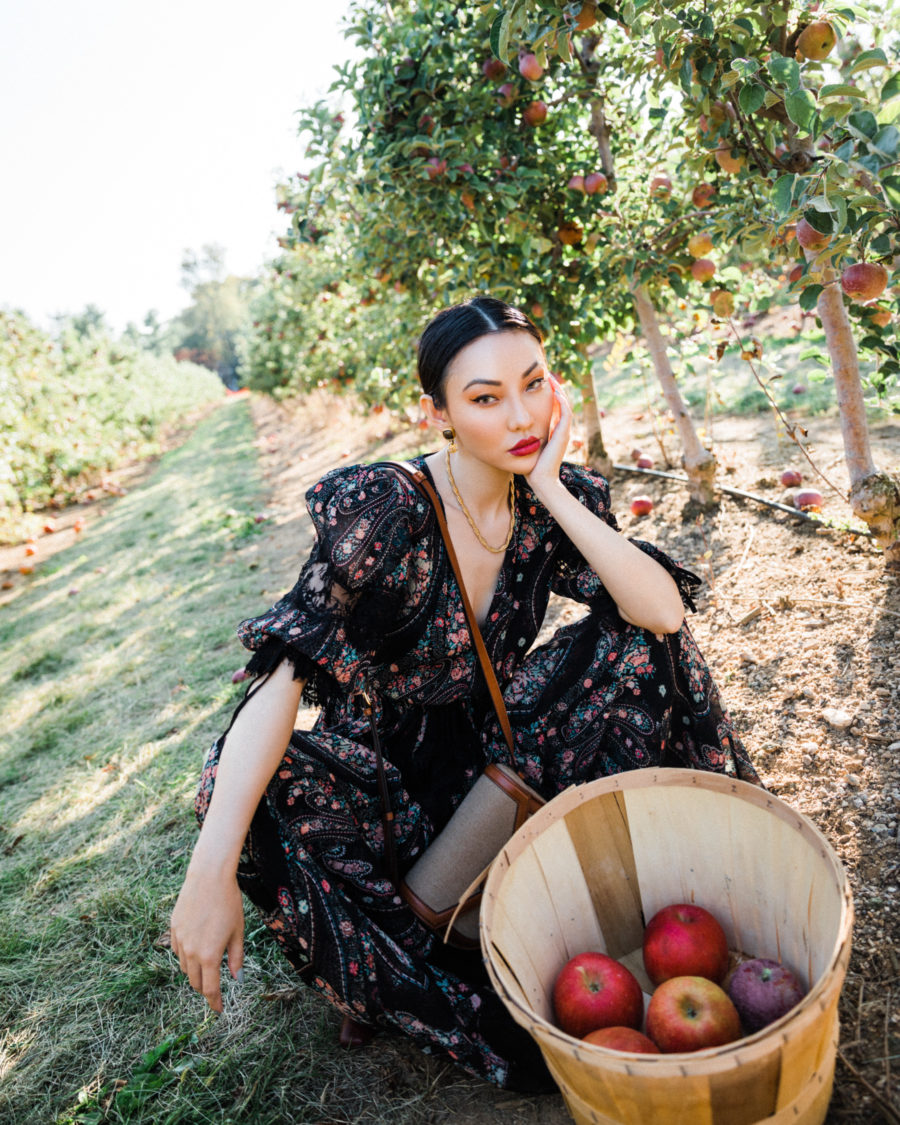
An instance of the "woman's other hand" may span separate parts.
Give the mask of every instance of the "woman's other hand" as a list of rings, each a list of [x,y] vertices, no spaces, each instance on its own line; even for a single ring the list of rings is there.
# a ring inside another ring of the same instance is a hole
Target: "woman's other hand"
[[[192,987],[204,995],[212,1009],[218,1012],[223,1011],[220,983],[222,956],[227,950],[229,971],[234,979],[242,979],[244,919],[242,896],[235,876],[214,876],[189,869],[171,916],[170,927],[171,946]]]
[[[570,440],[573,412],[567,396],[558,379],[549,372],[548,377],[554,398],[554,403],[550,421],[548,438],[533,468],[525,477],[536,494],[542,485],[551,486],[559,481],[559,471]]]

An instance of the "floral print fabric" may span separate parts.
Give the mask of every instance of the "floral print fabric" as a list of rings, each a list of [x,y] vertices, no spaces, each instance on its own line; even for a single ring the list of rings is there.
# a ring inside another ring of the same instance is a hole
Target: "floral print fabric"
[[[268,612],[240,624],[239,637],[252,654],[247,671],[262,677],[286,658],[305,681],[304,697],[322,708],[312,731],[296,731],[251,823],[238,878],[293,964],[346,1015],[403,1031],[429,1050],[442,1050],[468,1071],[502,1086],[525,1090],[552,1087],[535,1045],[508,1015],[489,985],[477,955],[449,952],[416,918],[395,892],[386,871],[381,807],[369,724],[358,692],[372,688],[394,820],[395,842],[402,875],[444,825],[489,760],[508,762],[549,799],[570,785],[623,770],[675,764],[758,780],[686,623],[677,634],[655,635],[625,622],[597,576],[520,477],[515,479],[516,526],[481,633],[504,694],[516,745],[511,755],[499,727],[470,636],[461,597],[431,505],[405,477],[383,464],[334,469],[306,494],[318,539],[293,589]],[[586,468],[563,463],[560,478],[578,500],[617,530],[605,479]],[[586,605],[586,615],[533,648],[552,591]],[[689,609],[700,580],[650,544],[632,540],[672,574]],[[222,739],[210,751],[198,791],[197,813],[202,822],[213,786]]]

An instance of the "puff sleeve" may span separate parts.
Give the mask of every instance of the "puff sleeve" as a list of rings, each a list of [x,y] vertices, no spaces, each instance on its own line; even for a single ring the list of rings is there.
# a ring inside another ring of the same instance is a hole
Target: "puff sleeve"
[[[253,654],[246,668],[251,675],[264,675],[286,658],[294,665],[295,678],[307,680],[304,698],[312,704],[324,704],[334,690],[349,692],[359,689],[368,666],[377,660],[377,654],[402,627],[415,579],[416,546],[424,517],[423,505],[410,483],[383,466],[354,466],[331,471],[309,490],[305,501],[316,532],[316,541],[294,587],[265,614],[241,622],[237,637]]]
[[[588,605],[593,609],[605,608],[614,609],[614,603],[596,573],[568,538],[564,536],[551,580],[551,588],[554,593]],[[569,491],[587,508],[600,517],[616,531],[620,530],[610,506],[609,486],[604,477],[589,468],[563,463],[560,476]],[[629,537],[628,541],[653,558],[670,574],[676,583],[684,607],[696,613],[694,596],[703,581],[695,574],[684,568],[653,544]]]

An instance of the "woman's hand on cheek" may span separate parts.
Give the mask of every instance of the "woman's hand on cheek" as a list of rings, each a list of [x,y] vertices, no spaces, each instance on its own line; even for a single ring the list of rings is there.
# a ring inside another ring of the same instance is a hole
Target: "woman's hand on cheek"
[[[568,398],[556,377],[550,374],[549,379],[554,398],[554,402],[550,420],[549,436],[533,468],[526,476],[532,488],[536,490],[542,484],[552,485],[558,481],[560,467],[569,443],[573,414]]]

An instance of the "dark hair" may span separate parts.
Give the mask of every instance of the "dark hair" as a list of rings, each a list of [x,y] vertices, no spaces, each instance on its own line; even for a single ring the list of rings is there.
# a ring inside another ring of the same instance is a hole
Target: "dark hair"
[[[449,366],[457,354],[468,344],[485,335],[495,332],[525,331],[541,344],[543,340],[540,331],[526,314],[498,299],[488,296],[478,296],[440,311],[426,326],[419,341],[417,374],[424,393],[431,395],[438,409],[445,405],[444,384]]]

